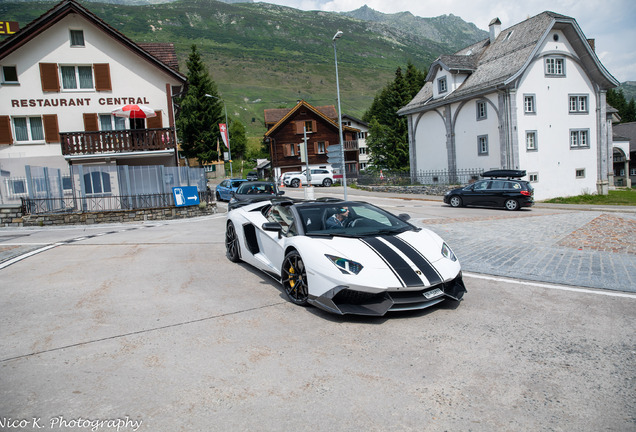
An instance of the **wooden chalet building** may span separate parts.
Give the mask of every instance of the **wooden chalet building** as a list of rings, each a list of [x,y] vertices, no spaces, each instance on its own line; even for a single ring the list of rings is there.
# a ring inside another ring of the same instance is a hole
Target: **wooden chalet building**
[[[283,173],[291,171],[302,171],[305,167],[305,163],[301,161],[300,149],[303,143],[303,131],[306,127],[307,135],[308,162],[311,168],[324,166],[330,167],[327,156],[327,150],[330,145],[339,145],[338,115],[334,105],[315,107],[301,99],[293,109],[264,109],[265,124],[267,129],[265,140],[270,143],[270,154],[274,178],[279,178]],[[359,129],[343,125],[343,135],[346,171],[348,176],[357,176],[359,167],[358,139]]]

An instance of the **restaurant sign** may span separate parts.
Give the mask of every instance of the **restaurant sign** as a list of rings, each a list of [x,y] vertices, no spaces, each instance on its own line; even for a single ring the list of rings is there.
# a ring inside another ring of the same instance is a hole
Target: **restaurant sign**
[[[14,21],[0,21],[0,35],[10,35],[16,33],[19,29],[19,23]]]
[[[62,107],[85,106],[97,106],[91,102],[93,102],[92,98],[89,97],[85,98],[47,98],[25,99],[11,99],[11,108],[17,108],[40,107]],[[150,105],[150,104],[146,97],[101,97],[96,100],[98,106],[117,106],[129,104],[139,104]]]

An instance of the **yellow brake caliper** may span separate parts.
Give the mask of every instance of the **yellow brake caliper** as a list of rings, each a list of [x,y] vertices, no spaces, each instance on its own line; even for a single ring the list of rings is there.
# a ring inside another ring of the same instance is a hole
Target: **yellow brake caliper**
[[[291,277],[289,284],[290,282],[290,288],[292,288],[293,289],[295,285],[295,280],[292,278]],[[290,275],[296,274],[295,273],[295,271],[293,266],[289,268],[289,271]]]

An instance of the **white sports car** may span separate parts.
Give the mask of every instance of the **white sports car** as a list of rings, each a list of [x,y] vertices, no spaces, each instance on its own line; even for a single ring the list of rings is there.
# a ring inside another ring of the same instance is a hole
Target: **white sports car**
[[[273,198],[272,200],[256,202],[231,210],[227,215],[225,244],[228,258],[234,262],[243,261],[265,272],[280,282],[291,302],[300,305],[310,304],[333,313],[382,316],[389,311],[401,311],[427,308],[448,298],[459,301],[466,291],[461,275],[460,264],[448,245],[436,234],[408,223],[408,215],[396,216],[368,203],[327,199],[311,201],[296,201],[291,199]]]

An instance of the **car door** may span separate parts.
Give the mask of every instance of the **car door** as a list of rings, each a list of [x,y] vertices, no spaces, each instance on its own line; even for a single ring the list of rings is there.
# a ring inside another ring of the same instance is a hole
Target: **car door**
[[[470,186],[463,189],[462,194],[462,200],[465,205],[488,205],[483,203],[488,202],[488,192],[489,180],[482,180],[476,182]]]
[[[259,258],[264,264],[268,266],[270,271],[279,275],[284,257],[284,253],[286,242],[286,238],[297,234],[297,231],[292,213],[288,206],[278,205],[273,205],[269,210],[265,216],[269,222],[279,223],[282,228],[282,232],[263,230],[262,228],[257,231],[259,238],[259,243],[262,248],[262,254]]]
[[[217,190],[222,200],[228,201],[230,198],[230,192],[229,194],[230,188],[230,181],[228,180],[224,180],[218,185]]]
[[[489,204],[490,206],[503,207],[507,197],[505,186],[506,183],[505,180],[491,180],[488,190]]]

